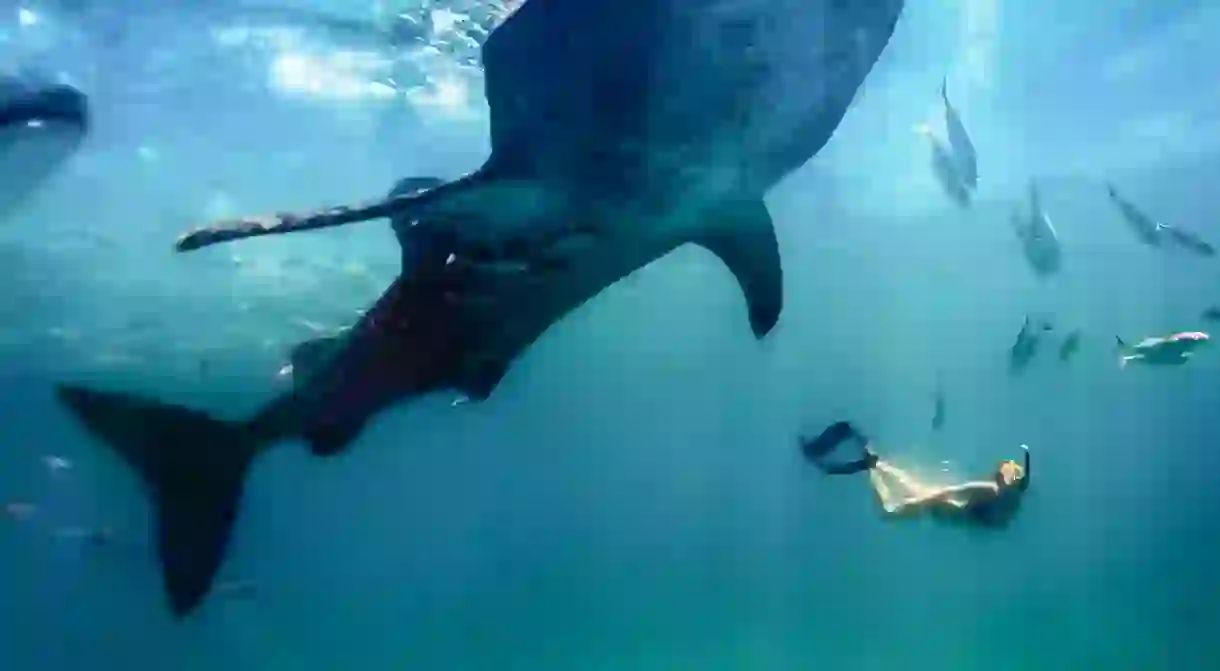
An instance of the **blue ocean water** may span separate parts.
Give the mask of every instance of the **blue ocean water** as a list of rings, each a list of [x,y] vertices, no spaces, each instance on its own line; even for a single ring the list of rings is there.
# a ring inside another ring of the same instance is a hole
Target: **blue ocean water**
[[[828,148],[769,195],[785,267],[786,311],[772,336],[754,341],[737,283],[713,255],[689,246],[632,275],[556,325],[520,359],[488,402],[455,406],[439,395],[381,414],[347,455],[322,461],[289,442],[256,463],[222,580],[252,584],[252,593],[219,594],[182,623],[167,615],[149,535],[148,501],[134,475],[54,404],[51,385],[62,380],[106,384],[241,419],[287,384],[279,373],[291,344],[350,324],[397,272],[390,227],[378,223],[173,255],[169,245],[182,229],[205,218],[375,198],[403,175],[456,176],[479,165],[488,150],[478,71],[465,63],[478,32],[449,26],[439,4],[380,9],[418,13],[430,27],[424,44],[388,47],[384,32],[355,30],[335,17],[384,26],[365,5],[142,4],[36,3],[3,7],[4,58],[62,72],[92,97],[95,128],[81,153],[0,229],[5,285],[0,294],[0,502],[32,504],[33,514],[0,519],[0,669],[255,669],[892,669],[1206,669],[1220,666],[1217,498],[1217,354],[1206,351],[1184,368],[1118,370],[1112,339],[1202,329],[1201,311],[1215,302],[1216,262],[1147,249],[1123,225],[1100,184],[1110,179],[1155,216],[1213,237],[1220,90],[1208,85],[1220,12],[1205,3],[910,2],[893,41]],[[1015,526],[998,534],[880,519],[864,479],[824,478],[800,459],[796,437],[844,417],[867,429],[887,456],[934,481],[982,474],[1029,444],[1037,478]],[[917,126],[937,119],[942,74],[980,150],[979,202],[963,212],[938,191]],[[1063,273],[1039,280],[1026,268],[1007,220],[1034,176],[1065,247]],[[1018,377],[1008,375],[1008,350],[1027,313],[1085,333],[1082,350],[1067,366],[1047,352]],[[944,429],[930,429],[938,374],[948,403]],[[113,540],[99,546],[81,535],[106,527]]]

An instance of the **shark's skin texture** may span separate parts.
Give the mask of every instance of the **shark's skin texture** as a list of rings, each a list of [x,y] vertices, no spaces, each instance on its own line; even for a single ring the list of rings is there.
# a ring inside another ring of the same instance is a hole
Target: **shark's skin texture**
[[[182,251],[243,237],[315,229],[389,216],[403,251],[403,273],[354,329],[340,338],[305,342],[293,352],[295,387],[244,422],[223,422],[192,410],[124,394],[60,384],[57,396],[84,424],[143,475],[157,506],[160,556],[172,611],[183,616],[200,606],[224,557],[246,472],[259,453],[286,438],[303,437],[319,455],[340,453],[358,435],[366,420],[388,406],[435,391],[459,390],[475,401],[488,398],[512,362],[555,322],[623,277],[687,243],[702,245],[720,258],[740,282],[752,331],[760,338],[773,329],[783,308],[783,281],[774,229],[762,196],[824,147],[893,32],[903,0],[751,0],[635,0],[625,12],[621,0],[529,0],[491,34],[483,49],[493,151],[481,169],[449,183],[424,177],[402,181],[387,198],[369,205],[237,220],[195,231],[178,241]]]

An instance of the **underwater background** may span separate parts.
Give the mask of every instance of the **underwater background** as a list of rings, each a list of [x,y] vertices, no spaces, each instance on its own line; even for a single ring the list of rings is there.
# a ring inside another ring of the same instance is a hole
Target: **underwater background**
[[[249,582],[252,594],[213,597],[195,617],[176,623],[167,613],[148,533],[149,506],[137,478],[53,403],[52,384],[67,379],[145,393],[240,419],[286,385],[279,372],[292,343],[349,325],[395,276],[399,261],[388,222],[173,254],[170,244],[186,226],[223,215],[312,207],[382,196],[403,175],[457,176],[480,165],[488,149],[476,49],[488,2],[245,2],[0,2],[0,65],[51,68],[91,95],[93,131],[79,155],[0,227],[0,501],[32,503],[29,519],[0,518],[0,668],[7,669],[810,669],[1220,669],[1220,499],[1216,492],[1220,363],[1211,351],[1183,368],[1118,370],[1113,340],[1206,328],[1199,315],[1216,300],[1217,262],[1143,248],[1121,222],[1100,184],[1109,179],[1158,217],[1215,237],[1220,171],[1220,87],[1215,86],[1220,7],[1207,2],[911,0],[887,49],[829,146],[768,196],[784,258],[786,309],[774,334],[755,342],[736,281],[712,254],[687,246],[612,287],[548,331],[514,366],[488,402],[455,406],[442,394],[381,414],[347,455],[319,460],[294,443],[272,451],[254,468],[222,579]],[[880,520],[864,479],[823,477],[801,460],[796,438],[845,417],[864,428],[897,463],[944,483],[986,471],[1029,444],[1038,473],[1020,519],[1000,534]],[[980,150],[979,202],[961,210],[937,188],[919,126],[937,118],[942,75]],[[1064,245],[1064,272],[1041,280],[1025,266],[1008,219],[1035,176]],[[1048,352],[1020,376],[1008,375],[1008,349],[1027,314],[1085,334],[1081,354],[1065,365]],[[420,18],[408,38],[378,27],[397,11]],[[944,428],[930,428],[938,376],[947,402]],[[114,542],[97,547],[71,531],[112,527]]]

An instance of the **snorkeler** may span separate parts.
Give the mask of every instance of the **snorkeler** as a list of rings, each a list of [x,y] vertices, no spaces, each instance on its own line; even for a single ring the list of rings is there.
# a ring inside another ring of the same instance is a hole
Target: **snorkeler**
[[[872,451],[870,441],[846,422],[836,422],[815,439],[801,441],[802,452],[825,473],[834,475],[857,473],[868,469],[871,485],[886,517],[913,517],[925,512],[938,520],[959,522],[978,527],[1003,528],[1014,518],[1029,484],[1030,462],[1028,447],[1023,444],[1024,466],[1012,460],[1002,461],[990,479],[947,486],[932,486],[921,483],[908,473],[881,459]],[[860,447],[864,456],[850,462],[835,464],[825,462],[827,455],[849,440]]]

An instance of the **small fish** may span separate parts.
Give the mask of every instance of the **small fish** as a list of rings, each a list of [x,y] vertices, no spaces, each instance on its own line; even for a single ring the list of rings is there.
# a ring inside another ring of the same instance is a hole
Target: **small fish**
[[[1016,341],[1010,349],[1010,363],[1009,367],[1010,375],[1014,375],[1023,371],[1036,355],[1041,342],[1042,334],[1052,328],[1049,322],[1044,322],[1040,325],[1034,325],[1027,315]]]
[[[1122,196],[1113,184],[1107,183],[1106,185],[1110,199],[1119,209],[1124,219],[1142,243],[1149,246],[1157,247],[1161,245],[1166,227],[1159,223]]]
[[[1202,257],[1213,257],[1216,253],[1215,248],[1196,234],[1174,226],[1163,225],[1162,230],[1167,240],[1171,242],[1178,247]]]
[[[977,166],[977,153],[971,141],[959,114],[947,97],[947,79],[942,79],[941,96],[945,112],[945,121],[949,139],[958,173],[961,177],[963,184],[971,191],[976,190],[978,181]]]
[[[971,205],[972,195],[969,187],[959,171],[959,167],[950,148],[926,128],[919,131],[929,139],[932,155],[932,164],[934,175],[944,191],[959,207],[966,208]]]
[[[931,423],[932,429],[937,432],[942,428],[945,422],[946,405],[942,379],[938,373],[936,389],[934,393],[934,412]]]
[[[1027,263],[1038,277],[1049,277],[1059,272],[1062,266],[1063,253],[1054,225],[1043,209],[1040,196],[1040,191],[1036,183],[1031,181],[1029,188],[1029,212],[1026,217],[1019,212],[1014,213],[1012,224],[1020,242]]]
[[[1193,355],[1195,350],[1209,343],[1211,337],[1205,332],[1182,332],[1162,337],[1149,337],[1133,346],[1128,346],[1121,338],[1116,336],[1117,345],[1119,350],[1119,368],[1124,369],[1129,362],[1155,366],[1178,365],[1186,363]]]
[[[1061,345],[1059,351],[1059,358],[1061,362],[1066,362],[1070,360],[1079,349],[1081,341],[1081,332],[1077,330],[1068,334]]]
[[[1213,306],[1206,309],[1201,313],[1201,318],[1204,320],[1213,322],[1220,321],[1220,307]]]

